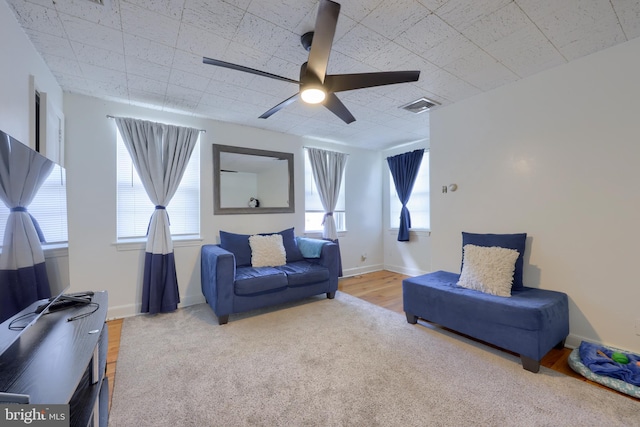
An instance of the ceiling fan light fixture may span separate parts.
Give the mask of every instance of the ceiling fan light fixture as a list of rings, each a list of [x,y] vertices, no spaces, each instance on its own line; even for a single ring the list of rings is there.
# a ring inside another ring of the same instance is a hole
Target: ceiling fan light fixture
[[[320,88],[316,87],[307,87],[301,91],[300,95],[303,101],[309,104],[317,104],[322,102],[326,99],[326,94],[324,90]]]

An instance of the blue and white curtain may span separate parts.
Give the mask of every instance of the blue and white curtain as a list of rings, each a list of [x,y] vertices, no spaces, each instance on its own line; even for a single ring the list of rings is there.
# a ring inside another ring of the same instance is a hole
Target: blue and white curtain
[[[409,241],[409,228],[411,228],[411,220],[410,213],[407,207],[421,163],[424,153],[424,149],[421,149],[386,158],[392,175],[396,191],[402,204],[398,237],[397,241]]]
[[[342,179],[347,160],[347,154],[314,148],[307,148],[310,162],[319,197],[321,201],[325,213],[323,221],[323,238],[332,241],[339,245],[336,225],[333,215],[335,209],[338,201]],[[342,268],[341,257],[339,254],[339,276],[342,276]]]
[[[126,118],[115,118],[117,126],[148,196],[156,208],[150,219],[147,237],[143,282],[141,311],[151,313],[175,311],[180,300],[172,241],[166,207],[177,190],[199,135],[200,130]]]
[[[46,272],[45,258],[41,245],[44,239],[36,220],[28,212],[27,208],[54,167],[52,162],[4,133],[0,132],[0,198],[10,210],[6,226],[0,262],[0,323],[38,300],[50,297],[51,291]]]
[[[307,148],[310,162],[314,178],[320,199],[325,212],[323,223],[323,238],[333,240],[337,239],[337,232],[333,213],[337,204],[343,175],[347,159],[347,155],[343,153],[328,151],[315,148]]]

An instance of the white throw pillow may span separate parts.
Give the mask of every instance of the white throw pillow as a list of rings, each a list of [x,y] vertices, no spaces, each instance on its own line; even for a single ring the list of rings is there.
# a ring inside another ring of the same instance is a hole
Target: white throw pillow
[[[467,288],[476,290],[490,294],[499,296],[510,297],[515,267],[515,263],[519,255],[518,251],[500,247],[485,247],[468,244],[463,247],[463,254],[464,262],[458,285]]]
[[[286,265],[286,252],[283,243],[282,235],[278,234],[273,234],[271,235],[253,235],[249,237],[249,242],[251,249],[251,262],[253,267],[276,266]]]

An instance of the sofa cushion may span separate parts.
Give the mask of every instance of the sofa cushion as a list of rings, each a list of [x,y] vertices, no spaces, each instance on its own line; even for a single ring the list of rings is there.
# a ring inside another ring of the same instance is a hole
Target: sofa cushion
[[[285,249],[282,242],[282,236],[279,234],[274,234],[272,235],[253,235],[249,237],[249,242],[251,249],[251,263],[252,267],[278,266],[286,264],[286,256]]]
[[[516,261],[513,279],[512,289],[519,289],[523,287],[523,270],[525,247],[527,233],[505,234],[481,234],[462,232],[462,247],[469,244],[486,247],[491,247],[493,246],[516,250],[520,255]],[[464,263],[464,259],[462,260],[461,272]]]
[[[251,248],[249,242],[250,235],[227,232],[220,230],[220,246],[225,249],[234,254],[236,258],[236,266],[251,266]],[[259,233],[262,235],[281,234],[286,254],[286,262],[292,262],[304,259],[297,245],[294,232],[294,228],[289,228],[276,233]]]
[[[505,297],[511,297],[511,292],[515,263],[519,255],[516,250],[499,247],[484,247],[468,244],[463,247],[463,258],[464,262],[458,285],[467,288],[476,290],[494,295]]]
[[[251,266],[251,249],[249,243],[249,235],[226,232],[221,230],[219,233],[220,235],[220,246],[224,249],[234,254],[237,267],[247,266]]]
[[[279,270],[286,273],[289,287],[293,287],[310,285],[324,281],[329,279],[329,269],[321,265],[305,261],[297,261],[299,262],[288,263],[283,266],[275,267]]]
[[[276,233],[282,236],[283,243],[286,253],[286,259],[287,263],[292,262],[303,260],[304,258],[298,246],[294,232],[294,228],[290,228]]]
[[[273,267],[241,267],[236,269],[236,278],[234,284],[234,290],[236,295],[252,295],[285,289],[287,285],[287,278],[284,272]]]

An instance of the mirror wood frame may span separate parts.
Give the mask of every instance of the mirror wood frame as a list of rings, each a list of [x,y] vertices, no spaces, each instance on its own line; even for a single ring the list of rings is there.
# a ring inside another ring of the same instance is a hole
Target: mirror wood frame
[[[285,213],[295,213],[294,175],[294,154],[290,153],[280,152],[242,147],[213,144],[213,159],[214,199],[214,215],[241,214],[262,214]],[[246,207],[221,207],[221,177],[220,173],[221,167],[221,153],[229,153],[242,154],[256,156],[274,157],[287,160],[289,181],[288,186],[288,193],[289,207],[260,207],[256,208]]]

